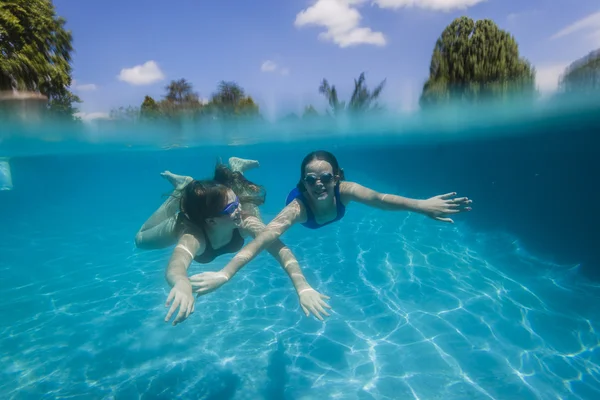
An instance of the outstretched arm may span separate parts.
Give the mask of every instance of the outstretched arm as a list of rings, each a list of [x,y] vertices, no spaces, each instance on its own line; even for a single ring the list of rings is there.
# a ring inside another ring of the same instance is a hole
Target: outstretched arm
[[[329,297],[321,294],[312,288],[308,283],[302,271],[296,258],[292,252],[280,239],[276,239],[267,247],[267,251],[277,260],[292,281],[298,295],[302,309],[307,316],[312,312],[318,319],[323,320],[320,314],[321,313],[328,317],[329,315],[324,308],[332,308],[322,299],[329,299]],[[250,217],[245,220],[245,230],[256,239],[266,227],[262,221],[255,217]]]
[[[179,306],[179,311],[172,325],[182,322],[194,311],[195,300],[192,291],[192,287],[187,275],[187,271],[196,253],[204,250],[205,245],[192,235],[188,234],[183,234],[179,240],[177,245],[174,250],[165,273],[165,278],[172,288],[165,304],[167,308],[172,303],[164,322],[168,322]]]
[[[202,295],[212,292],[229,280],[244,266],[263,250],[268,248],[272,244],[290,227],[301,219],[305,213],[297,201],[293,201],[280,212],[258,235],[255,239],[241,249],[221,271],[217,272],[207,272],[200,274],[194,276],[193,284],[195,293]]]
[[[393,211],[411,211],[420,213],[439,221],[453,223],[454,221],[447,216],[449,215],[471,210],[470,204],[473,202],[466,197],[454,198],[457,193],[451,193],[436,196],[423,200],[413,199],[391,194],[383,194],[353,182],[349,182],[343,181],[340,186],[340,192],[342,196],[342,200],[347,203],[354,201],[376,208]]]
[[[294,224],[299,221],[302,213],[302,209],[297,201],[293,201],[280,212],[260,233],[256,238],[238,252],[233,258],[221,271],[230,279],[243,267],[255,257],[263,250],[267,248],[289,229]]]

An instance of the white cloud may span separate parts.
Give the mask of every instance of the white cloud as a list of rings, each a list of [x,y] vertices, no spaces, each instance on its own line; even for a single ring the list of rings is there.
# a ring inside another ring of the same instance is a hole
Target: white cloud
[[[373,2],[382,8],[398,9],[403,7],[407,8],[414,7],[438,11],[447,11],[465,9],[487,0],[373,0]]]
[[[261,71],[266,72],[274,72],[277,68],[277,64],[269,60],[266,60],[261,66]]]
[[[108,113],[102,112],[94,112],[90,113],[80,112],[75,114],[75,116],[80,117],[82,120],[87,122],[92,121],[98,119],[109,119],[110,117]]]
[[[318,0],[313,5],[297,14],[295,22],[295,27],[316,26],[324,27],[326,31],[319,34],[320,40],[330,41],[343,48],[364,44],[383,46],[386,44],[386,39],[383,33],[374,31],[367,27],[360,27],[360,23],[362,16],[356,8],[352,7],[363,3],[367,0]]]
[[[557,90],[560,76],[564,71],[569,64],[570,63],[565,62],[560,63],[546,64],[537,66],[536,67],[536,85],[538,89],[542,95],[551,93]]]
[[[71,88],[72,87],[74,91],[93,91],[97,89],[97,86],[94,84],[81,84],[79,83],[75,80],[73,80],[71,84]]]
[[[295,27],[318,26],[325,28],[325,32],[318,34],[321,40],[330,41],[343,48],[364,44],[380,46],[385,46],[387,41],[385,35],[381,32],[374,31],[370,28],[360,26],[362,17],[357,7],[366,4],[368,0],[317,0],[313,5],[297,14],[295,22]],[[487,0],[371,0],[371,3],[385,9],[394,9],[416,7],[437,11],[448,11],[468,8]]]
[[[289,74],[289,68],[285,67],[283,67],[274,62],[270,60],[267,60],[262,63],[261,67],[261,71],[263,72],[274,73],[280,73],[280,74],[285,76]]]
[[[138,65],[131,68],[126,68],[122,69],[118,77],[118,79],[133,85],[146,85],[154,83],[164,79],[165,77],[156,62],[151,60],[141,65]]]
[[[533,9],[531,10],[522,11],[518,12],[515,12],[508,14],[506,18],[508,23],[513,25],[518,23],[520,22],[524,23],[526,22],[522,20],[530,20],[540,14],[538,9]]]
[[[596,36],[600,35],[600,12],[597,12],[579,20],[564,28],[552,36],[551,39],[557,39],[569,35],[583,31],[587,31],[589,35]]]

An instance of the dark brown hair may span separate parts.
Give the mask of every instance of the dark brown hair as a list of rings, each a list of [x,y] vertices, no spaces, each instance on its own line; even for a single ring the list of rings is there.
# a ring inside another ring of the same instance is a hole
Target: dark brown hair
[[[200,226],[204,226],[206,219],[220,216],[220,212],[226,207],[228,199],[228,190],[231,189],[238,197],[241,203],[252,203],[258,206],[264,204],[266,197],[266,191],[263,187],[248,180],[239,172],[235,172],[225,165],[218,162],[215,168],[213,180],[194,180],[185,186],[180,195],[180,210],[186,214],[191,222]]]
[[[344,172],[343,169],[340,169],[338,162],[335,156],[331,153],[327,151],[321,150],[310,152],[303,160],[301,166],[300,180],[297,186],[300,191],[305,191],[305,188],[303,184],[303,180],[305,176],[305,170],[307,165],[314,160],[320,160],[328,162],[332,167],[334,175],[339,177],[339,180],[345,180]]]
[[[227,204],[228,196],[228,188],[225,186],[214,181],[208,180],[200,181],[194,180],[185,186],[181,195],[180,210],[186,214],[190,221],[199,226],[204,226],[206,219],[219,216],[221,212]]]

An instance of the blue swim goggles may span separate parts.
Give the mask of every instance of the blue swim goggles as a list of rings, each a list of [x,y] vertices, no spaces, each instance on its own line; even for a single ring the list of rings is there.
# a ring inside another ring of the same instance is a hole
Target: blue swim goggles
[[[235,200],[231,203],[227,204],[227,205],[220,213],[220,214],[225,215],[232,215],[238,207],[240,203],[239,200],[240,199],[236,196]]]

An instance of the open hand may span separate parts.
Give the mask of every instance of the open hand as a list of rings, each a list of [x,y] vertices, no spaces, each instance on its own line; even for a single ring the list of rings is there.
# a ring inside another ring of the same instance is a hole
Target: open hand
[[[456,214],[465,211],[470,211],[471,209],[470,205],[473,201],[466,197],[454,198],[457,194],[454,192],[441,195],[435,196],[426,200],[421,200],[420,208],[422,213],[436,220],[444,222],[453,223],[455,222],[447,215]]]
[[[307,317],[312,313],[317,318],[322,321],[324,320],[320,313],[326,316],[330,316],[329,315],[324,308],[332,309],[327,303],[325,303],[324,299],[331,299],[327,296],[322,294],[311,288],[306,289],[302,289],[299,293],[300,304],[303,310]]]
[[[165,305],[167,307],[171,306],[165,319],[165,323],[169,321],[179,306],[179,311],[173,322],[173,326],[184,321],[186,319],[194,312],[195,306],[195,300],[192,291],[192,287],[188,281],[180,281],[172,287]]]
[[[217,289],[221,286],[228,281],[228,277],[222,272],[206,272],[194,275],[189,278],[191,283],[192,289],[193,292],[198,294],[199,296],[207,294]]]

